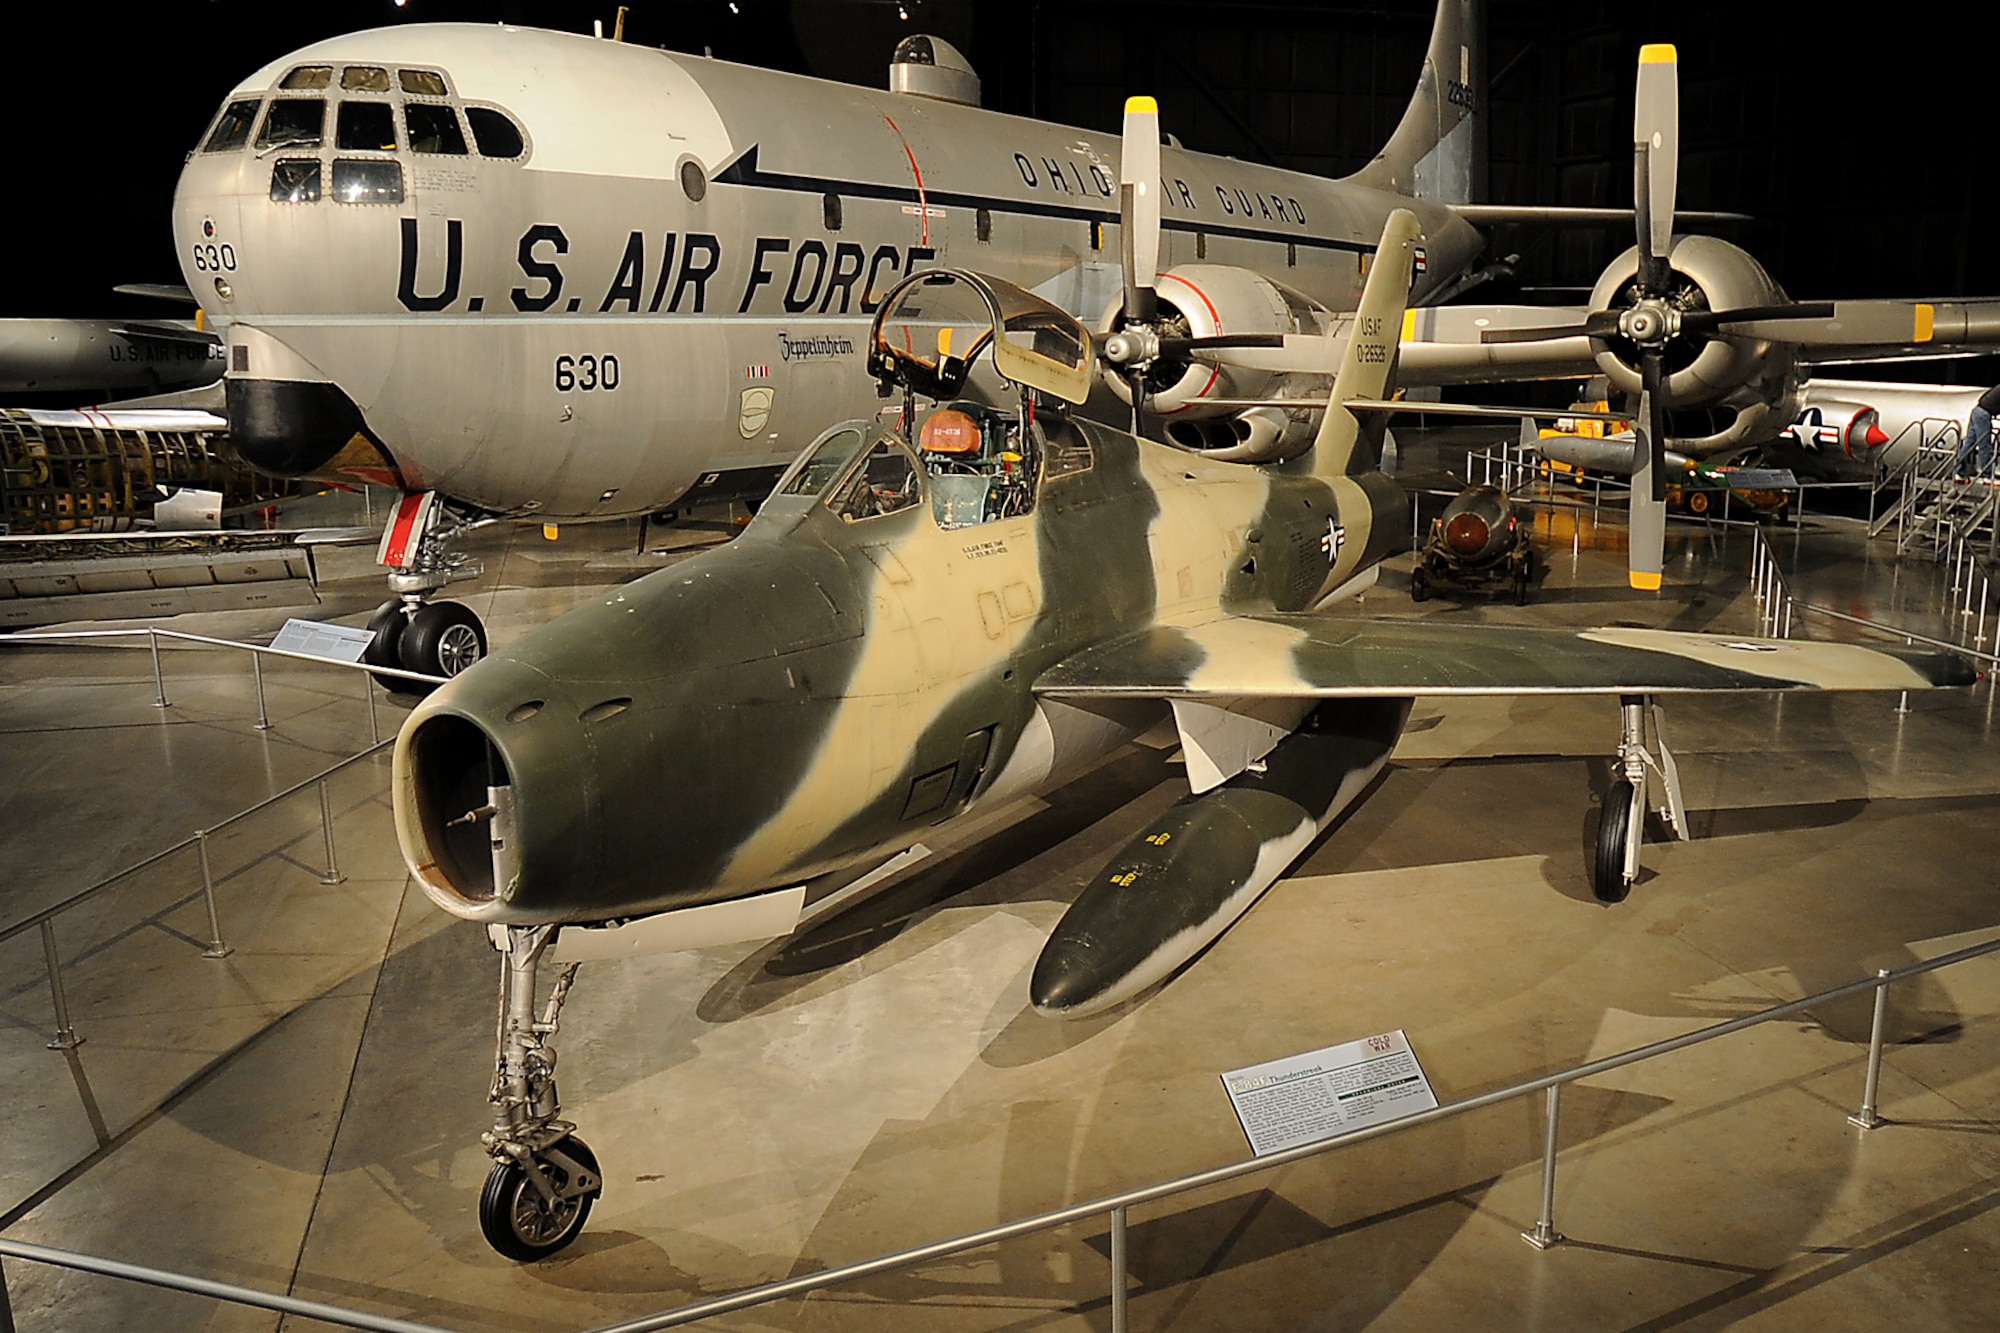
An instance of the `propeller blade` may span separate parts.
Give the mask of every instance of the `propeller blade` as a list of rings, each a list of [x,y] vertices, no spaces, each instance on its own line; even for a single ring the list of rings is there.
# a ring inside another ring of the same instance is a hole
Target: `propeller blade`
[[[1663,367],[1660,354],[1647,352],[1643,359],[1643,384],[1635,427],[1633,480],[1629,509],[1628,578],[1632,589],[1656,592],[1662,585],[1665,522],[1664,407],[1660,393]]]
[[[1663,388],[1664,373],[1662,353],[1655,351],[1642,355],[1642,392],[1648,401],[1642,408],[1639,418],[1647,424],[1647,440],[1652,468],[1651,498],[1656,501],[1665,502],[1665,410]]]
[[[1619,311],[1598,311],[1592,313],[1580,324],[1526,328],[1491,329],[1481,332],[1480,342],[1485,345],[1536,342],[1579,336],[1610,337],[1618,333]]]
[[[1835,314],[1834,302],[1799,302],[1753,307],[1742,307],[1719,311],[1691,311],[1681,315],[1681,329],[1687,333],[1706,333],[1718,331],[1721,326],[1786,321],[1817,321],[1831,319]]]
[[[1159,354],[1165,356],[1212,350],[1235,349],[1283,349],[1286,345],[1284,334],[1235,334],[1200,337],[1167,337],[1159,339]]]
[[[1651,295],[1665,295],[1670,275],[1667,258],[1674,226],[1678,163],[1678,107],[1677,52],[1672,44],[1648,44],[1640,51],[1635,104],[1634,134],[1635,152],[1635,205],[1640,256],[1640,285]]]
[[[1155,292],[1160,242],[1160,199],[1161,161],[1157,102],[1152,97],[1132,97],[1126,100],[1120,160],[1120,207],[1125,315],[1128,321],[1150,323],[1156,316]]]

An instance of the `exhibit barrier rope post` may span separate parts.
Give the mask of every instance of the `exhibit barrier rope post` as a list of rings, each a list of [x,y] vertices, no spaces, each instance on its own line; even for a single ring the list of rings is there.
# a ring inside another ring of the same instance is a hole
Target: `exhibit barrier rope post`
[[[46,1045],[49,1050],[71,1050],[82,1044],[83,1039],[75,1034],[70,1018],[60,974],[60,966],[52,920],[45,918],[39,923],[56,1021],[56,1036]],[[0,1324],[0,1333],[5,1333],[5,1326]]]
[[[374,677],[365,671],[357,674],[362,683],[362,689],[368,713],[369,727],[372,745],[380,743],[374,691]]]
[[[1522,1233],[1523,1239],[1540,1250],[1547,1250],[1565,1239],[1554,1228],[1552,1219],[1558,1141],[1560,1084],[1553,1084],[1546,1089],[1545,1144],[1540,1213],[1536,1224],[1532,1231]]]
[[[233,951],[223,939],[216,906],[210,860],[208,852],[208,830],[197,830],[196,837],[204,897],[210,930],[211,942],[203,951],[203,958],[216,959],[227,958]]]
[[[262,654],[253,651],[249,654],[252,658],[258,709],[258,720],[255,726],[260,732],[272,729],[267,710],[264,685],[264,679],[261,662]]]
[[[0,1333],[16,1333],[16,1327],[12,1314],[12,1309],[8,1291],[4,1261],[0,1261]]]
[[[149,626],[147,631],[150,645],[153,673],[155,678],[156,690],[155,707],[164,709],[170,706],[169,700],[165,694],[157,631]]]
[[[1880,969],[1877,973],[1878,983],[1876,987],[1863,1101],[1858,1113],[1848,1117],[1850,1123],[1866,1132],[1885,1123],[1877,1112],[1880,1072],[1883,1049],[1890,973],[1888,969]]]
[[[337,863],[330,802],[326,778],[322,777],[318,784],[318,791],[327,868],[321,879],[322,884],[333,885],[343,882],[345,878],[339,870]]]
[[[1111,1270],[1110,1304],[1112,1333],[1125,1333],[1128,1325],[1127,1258],[1127,1208],[1122,1205],[1111,1210],[1110,1256]]]

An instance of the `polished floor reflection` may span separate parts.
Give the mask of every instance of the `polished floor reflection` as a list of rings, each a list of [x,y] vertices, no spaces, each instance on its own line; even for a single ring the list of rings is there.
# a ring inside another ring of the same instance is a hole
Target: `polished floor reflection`
[[[1642,882],[1617,908],[1591,900],[1585,863],[1617,726],[1609,700],[1423,700],[1380,787],[1215,947],[1149,999],[1100,1020],[1058,1024],[1028,1009],[1025,981],[1044,937],[1084,881],[1184,786],[1171,752],[1135,747],[1045,801],[1014,811],[898,887],[794,940],[584,967],[560,1037],[564,1102],[605,1166],[608,1186],[583,1239],[550,1263],[518,1268],[487,1250],[475,1221],[491,1055],[495,960],[479,930],[441,917],[406,882],[389,827],[384,762],[364,762],[329,785],[342,883],[325,884],[319,806],[308,794],[217,836],[209,852],[229,958],[205,960],[208,925],[193,855],[171,859],[60,918],[67,996],[82,1047],[57,1053],[38,939],[0,945],[0,1232],[466,1330],[587,1328],[1247,1156],[1218,1073],[1400,1026],[1444,1101],[1511,1083],[2000,934],[2000,770],[1991,687],[1934,696],[1698,700],[1668,709],[1696,839],[1646,844]],[[1892,1005],[1880,1131],[1855,1131],[1870,1017],[1866,997],[1579,1085],[1566,1096],[1557,1221],[1570,1243],[1541,1254],[1519,1240],[1539,1207],[1540,1103],[1524,1100],[1135,1212],[1130,1235],[1135,1329],[1995,1326],[2000,1320],[2000,960],[1906,982]],[[258,732],[248,664],[204,651],[167,651],[168,709],[158,710],[144,650],[0,648],[0,927],[368,745],[368,704],[351,676],[284,664],[266,671],[272,730]],[[1039,1235],[716,1322],[735,1328],[999,1329],[1108,1327],[1104,1226]],[[1662,597],[1624,591],[1622,529],[1582,508],[1536,519],[1547,575],[1528,608],[1481,596],[1410,604],[1404,556],[1358,613],[1576,624],[1616,621],[1749,633],[1744,532],[1675,525]],[[640,534],[630,526],[482,532],[486,573],[466,594],[500,639],[721,534],[721,525]],[[7,1261],[16,1319],[35,1330],[276,1328],[278,1317]],[[1800,581],[1886,616],[1932,614],[1918,588],[1933,572],[1888,562],[1837,519],[1778,538]],[[322,615],[358,622],[383,595],[364,549],[332,559]],[[276,627],[233,612],[201,628],[244,638]],[[383,736],[403,713],[378,700]]]

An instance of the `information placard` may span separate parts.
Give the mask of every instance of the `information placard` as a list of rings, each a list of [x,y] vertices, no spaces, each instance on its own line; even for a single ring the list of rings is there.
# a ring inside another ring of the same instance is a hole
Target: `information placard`
[[[1401,1029],[1223,1074],[1221,1078],[1254,1154],[1261,1156],[1435,1108],[1439,1104]]]
[[[270,645],[274,649],[350,663],[358,662],[374,636],[371,631],[293,618],[288,620]]]

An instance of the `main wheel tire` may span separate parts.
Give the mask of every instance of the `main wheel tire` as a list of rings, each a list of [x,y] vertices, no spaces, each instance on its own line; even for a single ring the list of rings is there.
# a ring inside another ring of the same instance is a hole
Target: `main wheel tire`
[[[513,1161],[503,1161],[494,1166],[482,1191],[478,1209],[481,1229],[490,1246],[500,1255],[518,1262],[536,1262],[568,1246],[583,1229],[596,1198],[596,1191],[571,1198],[560,1198],[552,1204],[544,1198],[526,1172]],[[570,1136],[554,1146],[572,1157],[591,1175],[602,1179],[594,1153],[579,1139]],[[555,1162],[544,1160],[544,1167],[559,1190],[568,1182],[568,1173]]]
[[[362,653],[362,662],[370,667],[404,668],[400,650],[402,638],[408,627],[409,617],[404,603],[398,598],[381,603],[365,626],[373,637]],[[374,679],[392,693],[403,694],[423,693],[425,686],[394,676],[376,674]]]
[[[403,669],[449,678],[456,676],[485,656],[487,645],[483,627],[478,617],[470,608],[455,602],[429,602],[418,609],[401,635],[399,653]]]
[[[1410,594],[1414,603],[1421,603],[1427,600],[1430,594],[1429,578],[1424,568],[1420,566],[1412,571],[1410,586]]]
[[[1604,903],[1622,902],[1628,895],[1631,887],[1624,875],[1625,851],[1633,805],[1634,787],[1631,780],[1621,777],[1612,782],[1604,794],[1598,830],[1592,884],[1594,896]]]
[[[1518,606],[1525,606],[1529,600],[1531,588],[1531,579],[1528,571],[1525,567],[1516,574],[1513,581],[1513,595],[1514,603]]]

